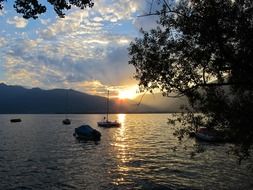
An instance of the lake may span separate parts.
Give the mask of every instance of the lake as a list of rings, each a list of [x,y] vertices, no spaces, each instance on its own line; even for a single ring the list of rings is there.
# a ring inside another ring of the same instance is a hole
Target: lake
[[[143,189],[147,190],[152,189],[241,189],[253,189],[252,173],[249,169],[249,163],[244,161],[242,165],[237,165],[236,158],[226,153],[230,144],[211,144],[198,142],[193,139],[187,139],[181,145],[173,135],[173,131],[167,123],[170,114],[112,114],[109,119],[122,122],[121,128],[98,128],[96,122],[101,120],[105,116],[100,114],[68,115],[72,121],[71,125],[61,125],[65,115],[58,115],[0,115],[0,189],[6,190],[11,189],[83,189],[94,190]],[[82,124],[88,124],[101,132],[102,136],[100,142],[79,142],[73,136],[74,129]],[[194,145],[202,145],[207,151],[191,157]],[[22,118],[22,123],[10,123],[10,119],[15,117]]]

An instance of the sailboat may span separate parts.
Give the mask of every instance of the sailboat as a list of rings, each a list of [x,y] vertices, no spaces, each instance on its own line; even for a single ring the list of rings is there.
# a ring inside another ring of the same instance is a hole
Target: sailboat
[[[69,93],[68,95],[69,91],[68,89],[67,91],[66,99],[65,110],[65,119],[61,122],[65,125],[70,125],[71,124],[71,120],[67,118],[68,106],[68,99]]]
[[[100,127],[104,127],[108,128],[113,127],[120,127],[121,125],[122,124],[116,121],[110,121],[108,116],[109,114],[109,89],[107,92],[107,104],[106,102],[107,111],[106,118],[105,116],[103,121],[101,121],[97,122],[98,126]]]

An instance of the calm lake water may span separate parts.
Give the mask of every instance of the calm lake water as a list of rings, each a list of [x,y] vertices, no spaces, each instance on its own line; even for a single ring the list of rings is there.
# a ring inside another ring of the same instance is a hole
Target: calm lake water
[[[96,122],[102,119],[104,115],[89,114],[91,115],[69,115],[72,120],[72,125],[61,125],[65,115],[0,115],[0,190],[15,189],[83,189],[94,190],[143,189],[147,190],[154,189],[253,189],[252,173],[248,170],[249,162],[238,165],[235,158],[227,155],[225,151],[229,145],[215,144],[201,144],[207,150],[191,158],[192,146],[200,144],[193,139],[190,139],[178,146],[176,152],[174,148],[178,143],[177,139],[172,135],[173,131],[167,124],[167,119],[171,114],[116,114],[110,116],[112,120],[118,119],[122,124],[122,128],[98,128]],[[78,142],[73,136],[74,128],[86,123],[100,131],[102,135],[100,142]],[[10,123],[10,119],[17,117],[22,118],[22,123]]]

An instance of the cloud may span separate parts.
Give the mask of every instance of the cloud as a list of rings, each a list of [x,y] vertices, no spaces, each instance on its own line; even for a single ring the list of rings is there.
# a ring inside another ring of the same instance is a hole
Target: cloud
[[[39,21],[40,19],[41,24],[46,25],[48,25],[51,21],[51,19],[41,19],[40,17]]]
[[[2,16],[6,14],[8,12],[6,10],[2,9],[0,11],[0,16]]]
[[[7,23],[13,25],[14,25],[18,28],[25,28],[27,26],[28,22],[28,20],[22,18],[17,16],[12,17],[14,18],[7,19]]]
[[[81,81],[74,84],[72,84],[74,83],[70,84],[75,86],[77,90],[87,92],[89,92],[89,94],[98,95],[104,96],[106,91],[109,89],[109,86],[102,84],[100,81],[96,80],[92,80],[90,81],[83,81],[83,82]]]
[[[0,37],[0,48],[6,46],[4,45],[8,42],[4,39],[6,38]]]
[[[128,53],[127,48],[130,42],[135,38],[136,30],[132,25],[136,12],[141,5],[141,1],[135,2],[128,0],[113,1],[110,3],[100,0],[94,7],[88,11],[84,10],[74,10],[63,19],[49,20],[40,20],[42,29],[37,28],[37,38],[32,38],[28,35],[22,38],[10,37],[4,52],[4,67],[7,83],[14,84],[37,86],[45,89],[52,88],[70,88],[93,94],[102,94],[109,88],[115,90],[137,82],[133,78],[134,68],[128,64]]]
[[[121,42],[120,37],[108,37],[105,39],[106,36],[102,39],[110,44],[103,44],[92,41],[88,43],[84,41],[85,47],[78,43],[80,39],[53,44],[49,44],[43,40],[19,40],[19,45],[13,46],[9,46],[9,50],[5,55],[5,63],[4,68],[8,77],[7,82],[12,84],[15,83],[21,84],[27,86],[27,84],[44,88],[71,88],[85,92],[95,94],[103,94],[110,85],[115,87],[125,85],[127,80],[129,85],[134,81],[132,78],[133,68],[128,65],[127,45]],[[98,81],[95,83],[90,81]],[[96,85],[100,83],[104,85]],[[66,45],[71,44],[71,47]],[[124,37],[123,42],[126,40]]]
[[[98,11],[105,20],[114,22],[116,21],[129,19],[133,19],[134,13],[141,7],[142,7],[145,1],[143,0],[138,1],[126,0],[117,0],[119,1],[114,1],[111,3],[111,6],[108,6],[108,1],[104,1],[97,3],[97,8]],[[96,7],[94,8],[95,10],[96,8]]]
[[[109,28],[111,30],[115,23],[130,21],[133,22],[136,17],[136,11],[141,7],[142,7],[145,1],[141,0],[136,2],[131,0],[116,0],[118,1],[113,0],[109,1],[105,0],[98,0],[92,9],[88,9],[84,11],[75,10],[70,13],[63,19],[57,19],[56,22],[51,25],[40,33],[42,37],[47,39],[52,38],[60,34],[69,34],[73,32],[94,33],[92,32],[98,31],[102,32],[106,29],[107,33]],[[107,24],[107,29],[105,24]]]
[[[133,24],[136,28],[138,30],[141,28],[145,30],[146,31],[150,30],[157,27],[158,26],[157,21],[159,20],[159,16],[157,15],[148,15],[151,13],[156,13],[156,12],[161,10],[162,8],[163,3],[159,2],[160,1],[150,1],[150,3],[145,3],[143,1],[142,7],[138,13],[138,16],[134,18],[133,23]],[[152,5],[151,3],[152,2]]]
[[[92,19],[96,22],[100,22],[103,21],[103,18],[99,17],[95,17]]]

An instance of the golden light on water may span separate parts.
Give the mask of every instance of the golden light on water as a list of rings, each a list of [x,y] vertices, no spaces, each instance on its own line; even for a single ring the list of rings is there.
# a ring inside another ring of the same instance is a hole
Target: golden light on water
[[[121,175],[114,180],[113,183],[117,185],[122,184],[124,184],[126,180],[125,177],[126,173],[129,171],[129,167],[125,164],[129,162],[129,160],[132,160],[132,158],[129,154],[128,149],[130,148],[126,140],[126,124],[125,126],[126,118],[126,114],[117,114],[117,120],[121,123],[121,127],[117,128],[117,132],[115,138],[115,143],[113,144],[115,148],[115,155],[118,161],[117,166],[117,172],[121,174]]]
[[[117,114],[117,119],[121,124],[121,129],[123,124],[124,126],[126,114]]]
[[[116,138],[117,144],[117,146],[121,147],[121,150],[125,150],[126,146],[125,143],[125,122],[126,114],[117,114],[117,120],[121,123],[121,127],[118,128],[119,132]]]

